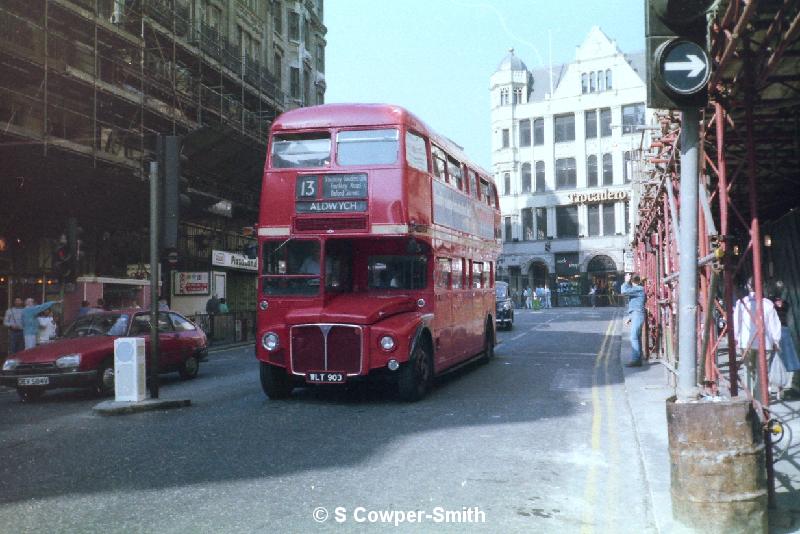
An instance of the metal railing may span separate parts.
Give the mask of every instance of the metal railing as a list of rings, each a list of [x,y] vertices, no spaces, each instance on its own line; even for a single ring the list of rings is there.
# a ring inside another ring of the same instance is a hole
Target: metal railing
[[[197,325],[206,333],[210,345],[220,345],[251,341],[255,340],[256,311],[248,312],[234,312],[210,315],[205,313],[201,314],[188,315],[186,316]]]

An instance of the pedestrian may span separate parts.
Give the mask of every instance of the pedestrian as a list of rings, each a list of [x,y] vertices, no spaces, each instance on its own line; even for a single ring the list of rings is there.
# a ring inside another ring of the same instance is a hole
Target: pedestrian
[[[211,316],[212,315],[217,315],[220,311],[220,301],[216,295],[212,294],[206,303],[206,313]]]
[[[13,306],[7,309],[5,313],[3,323],[8,329],[8,354],[11,355],[24,350],[24,341],[22,315],[23,311],[23,300],[18,297],[14,299]]]
[[[800,376],[800,363],[792,335],[788,323],[789,302],[784,299],[779,295],[774,300],[775,308],[781,323],[781,332],[779,356],[789,376],[786,383],[792,386],[796,381],[796,375]],[[779,286],[783,288],[783,283],[778,281]]]
[[[88,300],[81,300],[81,305],[78,311],[78,317],[80,317],[86,315],[90,313],[92,309]]]
[[[47,309],[38,316],[37,318],[39,325],[39,330],[37,334],[37,344],[47,343],[56,338],[57,334],[57,329],[51,309]]]
[[[213,340],[214,336],[215,326],[215,317],[220,311],[219,301],[218,297],[213,293],[206,303],[206,312],[208,316],[208,324],[209,330],[208,334],[209,340]]]
[[[229,313],[229,309],[225,298],[220,298],[219,301],[219,313],[221,314],[225,314]]]
[[[632,352],[630,360],[624,365],[627,367],[642,367],[642,344],[641,333],[644,319],[646,296],[644,288],[641,284],[641,278],[637,275],[630,273],[626,273],[621,289],[621,294],[629,297],[628,308],[627,312],[629,316],[626,323],[631,325],[630,340]]]
[[[746,285],[747,294],[735,303],[733,317],[737,352],[745,368],[745,385],[752,393],[755,399],[760,399],[760,383],[758,379],[757,358],[759,350],[758,342],[756,338],[756,309],[757,303],[754,290],[754,283],[752,277],[747,280]],[[781,340],[781,323],[772,300],[762,296],[762,304],[765,345],[767,353],[767,369],[772,368],[772,362]],[[778,396],[782,396],[783,381],[786,377],[782,377],[773,384],[778,390]]]
[[[596,307],[596,301],[597,287],[595,283],[593,283],[589,291],[589,296],[591,307],[594,308]]]
[[[37,306],[32,298],[28,298],[25,302],[25,307],[22,313],[23,335],[24,335],[25,349],[29,349],[36,346],[39,329],[38,315],[42,312],[49,309],[57,303],[56,301],[49,301]]]
[[[532,290],[529,285],[525,290],[523,294],[525,299],[525,305],[526,309],[532,309],[533,305],[532,300],[533,295]]]
[[[516,288],[512,288],[511,291],[511,296],[512,302],[515,308],[519,307],[518,306],[519,297],[518,292]]]
[[[546,285],[544,285],[542,289],[543,291],[544,302],[544,306],[547,310],[548,309],[552,308],[551,297],[551,292],[550,288]]]

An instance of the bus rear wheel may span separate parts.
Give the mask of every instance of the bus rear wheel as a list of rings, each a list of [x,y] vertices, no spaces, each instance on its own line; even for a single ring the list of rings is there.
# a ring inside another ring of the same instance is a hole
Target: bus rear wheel
[[[491,325],[491,323],[487,321],[485,328],[485,337],[483,354],[478,361],[481,363],[487,363],[493,358],[494,354],[494,342],[493,331]]]
[[[409,361],[401,368],[398,380],[398,387],[400,398],[405,401],[410,402],[414,402],[419,400],[426,396],[432,384],[433,378],[433,363],[431,355],[424,343],[419,343],[416,347]]]
[[[293,389],[293,384],[285,369],[262,362],[260,362],[260,379],[262,388],[265,394],[272,400],[283,399],[289,397]]]

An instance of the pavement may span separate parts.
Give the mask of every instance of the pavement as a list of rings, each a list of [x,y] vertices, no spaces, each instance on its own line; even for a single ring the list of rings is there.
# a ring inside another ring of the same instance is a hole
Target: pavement
[[[640,461],[644,469],[654,519],[658,533],[673,534],[685,532],[673,519],[672,508],[666,408],[666,400],[675,394],[671,370],[657,361],[647,363],[641,368],[623,368],[627,396],[633,417],[640,454]],[[775,507],[769,510],[769,532],[777,534],[800,532],[800,394],[787,393],[784,400],[771,404],[772,411],[784,424],[785,434],[782,440],[776,444],[775,466],[776,492]],[[624,363],[630,353],[629,327],[621,325],[620,364]]]

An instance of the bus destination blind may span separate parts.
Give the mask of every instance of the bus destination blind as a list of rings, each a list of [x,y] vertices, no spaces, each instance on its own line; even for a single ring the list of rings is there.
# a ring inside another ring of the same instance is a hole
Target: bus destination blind
[[[349,174],[315,175],[298,176],[296,186],[296,213],[302,213],[364,212],[367,208],[366,200],[368,192],[367,175],[362,173],[353,173]]]

